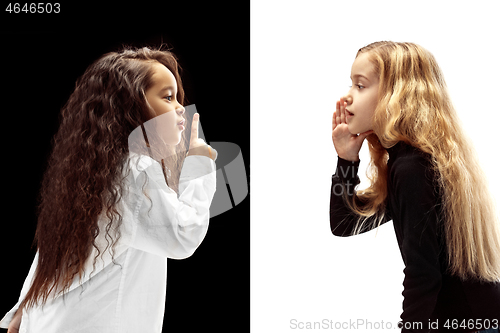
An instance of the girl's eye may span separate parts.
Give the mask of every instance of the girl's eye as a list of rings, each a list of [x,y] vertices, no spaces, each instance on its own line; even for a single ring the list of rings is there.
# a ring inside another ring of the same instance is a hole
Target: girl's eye
[[[357,89],[361,89],[360,90],[364,88],[365,87],[359,84],[355,85],[359,88]]]
[[[172,99],[172,96],[166,96],[165,98],[169,101],[173,100]]]

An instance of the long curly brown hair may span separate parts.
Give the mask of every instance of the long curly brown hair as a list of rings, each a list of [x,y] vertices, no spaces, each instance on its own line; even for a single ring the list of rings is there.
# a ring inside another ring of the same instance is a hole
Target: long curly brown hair
[[[167,50],[143,48],[139,49],[126,48],[121,51],[106,54],[93,63],[77,81],[75,89],[61,111],[59,129],[53,140],[53,148],[41,186],[37,228],[35,238],[39,259],[33,282],[21,306],[34,306],[41,300],[44,304],[52,290],[65,290],[70,286],[76,275],[80,275],[93,247],[97,248],[95,241],[98,234],[105,231],[107,240],[111,229],[117,229],[121,223],[121,216],[116,207],[122,196],[126,161],[129,153],[128,138],[132,131],[153,117],[153,113],[146,100],[145,93],[152,83],[152,64],[158,62],[166,66],[175,76],[178,86],[177,100],[184,105],[184,92],[180,75],[180,67],[175,56]],[[186,152],[185,135],[176,149],[177,157],[166,162],[171,174],[169,186],[177,191],[180,168]],[[99,230],[98,220],[101,216],[108,219],[105,230]],[[113,239],[112,245],[116,244],[117,239]]]

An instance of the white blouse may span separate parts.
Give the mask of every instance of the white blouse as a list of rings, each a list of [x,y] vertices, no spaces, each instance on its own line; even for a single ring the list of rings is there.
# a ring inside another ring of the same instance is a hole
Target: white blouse
[[[206,235],[210,215],[209,208],[216,189],[215,163],[206,156],[189,156],[184,160],[179,183],[179,196],[167,186],[160,164],[149,157],[131,153],[128,160],[130,171],[125,179],[127,188],[118,207],[123,220],[119,229],[120,237],[113,250],[109,249],[104,227],[107,221],[100,219],[101,231],[95,241],[102,254],[93,265],[97,252],[95,248],[87,261],[84,273],[81,279],[77,276],[67,292],[62,295],[52,295],[44,305],[23,310],[20,332],[38,333],[103,332],[123,333],[128,332],[161,332],[165,306],[167,267],[167,258],[183,259],[192,255]],[[18,303],[0,321],[0,328],[7,328],[30,286],[38,261],[37,253],[22,289]],[[111,230],[112,235],[116,235],[117,230]]]

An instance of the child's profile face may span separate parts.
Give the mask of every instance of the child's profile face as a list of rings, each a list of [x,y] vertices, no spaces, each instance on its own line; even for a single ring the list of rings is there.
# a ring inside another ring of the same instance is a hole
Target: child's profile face
[[[185,118],[182,116],[185,111],[184,107],[177,101],[177,83],[175,77],[167,67],[159,63],[154,63],[153,66],[152,84],[145,92],[147,102],[153,109],[157,118],[154,123],[156,123],[162,139],[166,145],[176,145],[180,143],[182,131],[185,129]]]
[[[352,85],[349,91],[343,98],[347,103],[346,112],[348,129],[351,134],[359,134],[373,129],[373,115],[378,102],[378,95],[379,79],[375,72],[373,64],[370,62],[368,53],[361,53],[355,60],[351,69],[351,75]]]

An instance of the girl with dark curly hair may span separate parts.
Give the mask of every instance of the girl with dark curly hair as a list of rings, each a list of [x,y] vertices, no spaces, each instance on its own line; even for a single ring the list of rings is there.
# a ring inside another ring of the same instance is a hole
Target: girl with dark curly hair
[[[215,190],[215,151],[197,136],[199,114],[194,114],[190,130],[185,117],[184,94],[177,60],[171,52],[158,49],[141,48],[106,54],[90,66],[76,84],[75,90],[62,110],[59,130],[54,138],[53,149],[41,187],[36,236],[37,253],[16,305],[0,322],[0,326],[16,332],[161,332],[165,302],[167,258],[181,259],[191,256],[206,235],[209,218],[209,209]]]

